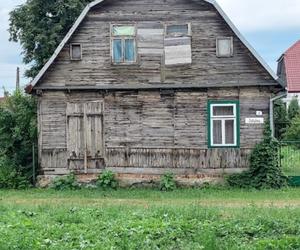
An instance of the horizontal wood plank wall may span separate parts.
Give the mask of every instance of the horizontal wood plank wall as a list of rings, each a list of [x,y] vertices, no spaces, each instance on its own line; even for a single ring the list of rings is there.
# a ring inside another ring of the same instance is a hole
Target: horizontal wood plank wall
[[[245,123],[245,118],[251,118],[256,117],[256,111],[262,111],[263,115],[264,121],[268,122],[269,116],[269,108],[270,102],[269,100],[271,97],[270,93],[264,89],[254,88],[250,88],[246,89],[240,88],[240,96],[241,118],[240,116],[241,121],[240,126],[241,126],[240,130],[241,138],[241,147],[254,147],[256,143],[258,143],[262,137],[263,130],[263,126],[259,124],[255,125],[255,124],[250,125]]]
[[[138,0],[111,0],[104,3],[90,12],[71,39],[69,43],[81,43],[83,52],[81,61],[71,61],[69,54],[69,44],[66,45],[54,63],[39,84],[40,87],[70,87],[80,86],[93,87],[106,85],[135,84],[167,84],[171,86],[175,84],[192,84],[206,86],[242,86],[260,84],[276,84],[265,70],[253,57],[248,49],[238,39],[214,8],[209,4],[202,1],[182,0]],[[171,22],[182,23],[191,23],[192,31],[191,43],[192,47],[192,64],[176,66],[164,66],[164,25]],[[110,55],[110,23],[132,23],[137,25],[138,64],[117,66],[111,64]],[[234,36],[234,52],[233,57],[225,58],[217,58],[216,53],[216,37]]]
[[[68,160],[66,132],[67,128],[66,113],[67,103],[84,103],[92,101],[103,101],[104,105],[103,123],[105,147],[105,155],[102,160],[91,160],[88,164],[89,171],[97,171],[105,167],[117,167],[151,169],[151,168],[192,169],[196,171],[206,169],[230,169],[247,167],[248,158],[251,149],[262,137],[264,125],[253,125],[245,124],[245,117],[256,117],[256,111],[263,111],[264,118],[268,119],[268,101],[271,94],[268,88],[245,87],[228,89],[223,88],[198,91],[158,91],[102,92],[44,92],[40,100],[39,120],[40,134],[40,160],[42,168],[46,173],[60,174],[68,172]],[[206,113],[208,100],[240,100],[241,112],[241,149],[207,149],[207,118]],[[83,162],[78,161],[72,168],[78,170],[83,170]]]

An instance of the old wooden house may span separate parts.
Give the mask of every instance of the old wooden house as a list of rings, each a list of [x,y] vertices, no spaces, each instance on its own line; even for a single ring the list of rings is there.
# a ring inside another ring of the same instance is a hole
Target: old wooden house
[[[42,176],[49,177],[65,174],[73,171],[83,176],[92,176],[106,169],[112,170],[117,173],[120,179],[135,182],[154,178],[168,171],[172,171],[182,180],[198,180],[218,178],[225,173],[239,172],[247,168],[249,155],[255,144],[261,140],[264,124],[269,116],[270,98],[282,88],[277,81],[274,73],[243,37],[216,2],[211,0],[97,0],[87,6],[45,66],[32,82],[32,93],[38,97],[39,155]]]

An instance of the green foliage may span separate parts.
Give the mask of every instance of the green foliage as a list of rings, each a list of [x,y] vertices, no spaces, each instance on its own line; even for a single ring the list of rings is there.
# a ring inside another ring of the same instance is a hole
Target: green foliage
[[[299,109],[299,104],[297,98],[293,98],[288,107],[288,117],[290,121],[294,119],[295,117],[299,115],[300,107]]]
[[[227,249],[238,250],[289,250],[300,249],[300,212],[299,203],[300,195],[298,189],[270,190],[259,191],[255,190],[199,190],[193,189],[162,193],[157,190],[129,190],[105,191],[97,189],[93,191],[84,189],[76,192],[68,191],[56,192],[52,190],[12,191],[0,191],[1,202],[0,207],[1,220],[0,225],[1,232],[0,243],[1,249],[20,249],[24,250],[47,249],[51,250],[70,249],[137,249],[188,250],[192,249],[215,250]]]
[[[76,177],[74,173],[71,173],[71,174],[64,176],[55,178],[49,187],[53,189],[62,191],[63,190],[75,190],[80,189],[80,185],[77,181]]]
[[[285,143],[287,144],[282,143],[280,152],[281,154],[281,164],[283,172],[288,176],[300,176],[300,150],[299,148],[300,142],[298,143]]]
[[[10,161],[5,157],[1,157],[0,160],[0,189],[25,189],[30,187],[30,183],[27,178],[22,175],[21,173],[17,172],[17,167]]]
[[[160,184],[160,190],[165,191],[172,191],[176,189],[176,183],[175,178],[173,173],[166,173],[161,177]]]
[[[279,158],[278,149],[279,145],[277,141],[273,140],[271,134],[268,124],[265,129],[263,141],[261,143],[257,144],[250,157],[250,167],[249,171],[244,172],[240,174],[235,174],[228,177],[227,181],[230,186],[242,188],[247,188],[266,189],[270,188],[277,189],[281,188],[287,185],[287,177],[283,173],[279,165]]]
[[[11,167],[18,176],[25,178],[30,181],[33,175],[32,155],[33,157],[32,146],[33,144],[37,144],[36,102],[34,98],[28,95],[24,94],[20,91],[16,91],[12,96],[8,96],[3,103],[0,104],[0,158],[5,159],[7,169]]]
[[[40,0],[27,0],[24,4],[20,5],[10,13],[10,25],[9,29],[10,35],[10,40],[21,44],[23,51],[23,59],[24,63],[29,65],[30,69],[25,73],[29,77],[34,77],[50,57],[71,27],[83,9],[92,0],[54,0],[50,1]]]
[[[275,133],[275,137],[280,140],[281,139],[282,139],[287,128],[289,124],[288,116],[287,114],[287,110],[286,106],[281,99],[274,102],[274,119]]]
[[[291,122],[291,123],[284,136],[285,138],[285,140],[292,141],[300,141],[300,116],[298,113],[298,115],[294,117],[294,118]]]
[[[110,189],[108,188],[116,189],[118,186],[118,181],[116,179],[115,174],[111,171],[105,171],[100,175],[98,176],[97,185],[98,186],[105,189]]]

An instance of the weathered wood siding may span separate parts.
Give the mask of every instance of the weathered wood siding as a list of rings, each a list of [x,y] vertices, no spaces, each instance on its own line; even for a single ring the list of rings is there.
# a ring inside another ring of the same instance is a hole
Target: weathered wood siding
[[[262,111],[266,120],[269,112],[269,99],[273,90],[265,85],[276,86],[274,80],[237,37],[212,5],[204,1],[182,0],[110,0],[102,3],[92,9],[35,88],[44,90],[39,95],[39,156],[42,169],[45,174],[64,174],[71,170],[93,173],[109,168],[122,173],[163,173],[169,170],[178,173],[198,173],[230,171],[247,168],[249,154],[256,143],[261,140],[264,125],[250,125],[245,123],[245,117],[256,117],[256,111]],[[240,100],[240,136],[241,144],[239,149],[209,149],[207,145],[207,100]],[[132,65],[115,65],[111,64],[110,29],[111,24],[135,24],[137,28],[137,63]],[[170,23],[191,24],[191,36],[183,39],[165,39],[165,25]],[[233,37],[233,57],[218,58],[216,54],[216,40],[220,37]],[[82,61],[70,61],[70,43],[82,44]],[[95,106],[90,113],[86,110],[91,102],[101,103],[101,112]],[[168,63],[186,61],[186,65],[166,66],[165,55]],[[178,58],[173,58],[179,45],[183,45]]]
[[[88,172],[96,172],[105,167],[115,168],[124,172],[142,169],[146,172],[156,168],[163,172],[167,169],[172,169],[176,171],[186,171],[200,172],[204,170],[246,168],[250,151],[261,138],[264,125],[245,124],[245,117],[255,117],[257,110],[263,111],[264,119],[268,118],[270,92],[269,88],[242,87],[244,88],[234,88],[204,89],[200,91],[156,91],[92,92],[57,92],[45,91],[39,99],[40,105],[39,115],[40,141],[40,157],[42,169],[48,174],[56,174],[65,173],[72,169],[84,171],[84,163],[82,157],[73,160],[68,149],[68,114],[73,114],[67,107],[96,101],[104,104],[103,119],[103,133],[104,151],[97,159],[91,156],[88,160]],[[207,149],[207,100],[239,100],[241,112],[241,149]]]
[[[67,87],[71,88],[76,86],[93,87],[108,85],[137,84],[191,84],[205,86],[238,86],[266,84],[274,84],[274,81],[264,68],[254,58],[249,51],[234,34],[212,5],[202,1],[182,0],[111,0],[97,6],[89,13],[71,39],[69,43],[78,43],[82,45],[83,55],[81,61],[71,61],[69,54],[69,44],[66,45],[37,87]],[[192,34],[191,38],[192,56],[192,63],[182,66],[164,66],[164,47],[166,43],[164,36],[164,25],[171,22],[182,23],[191,23]],[[111,23],[133,23],[137,25],[138,64],[125,66],[116,66],[111,64],[110,49],[110,27]],[[216,53],[216,37],[234,37],[234,56],[227,58],[217,58]]]

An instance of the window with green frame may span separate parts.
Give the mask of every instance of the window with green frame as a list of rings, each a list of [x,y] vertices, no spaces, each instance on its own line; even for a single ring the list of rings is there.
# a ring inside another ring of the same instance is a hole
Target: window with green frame
[[[210,100],[212,101],[208,101],[208,146],[213,148],[222,147],[239,147],[240,141],[240,116],[239,101],[214,101]]]

